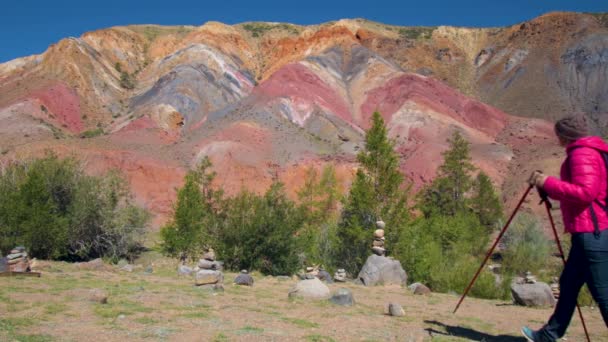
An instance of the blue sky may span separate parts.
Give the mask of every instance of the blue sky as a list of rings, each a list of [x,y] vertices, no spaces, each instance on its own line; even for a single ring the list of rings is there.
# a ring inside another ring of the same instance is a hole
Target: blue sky
[[[608,0],[452,0],[350,1],[308,0],[300,1],[258,0],[240,1],[218,0],[167,0],[163,1],[115,0],[92,1],[78,0],[2,0],[0,16],[0,63],[19,57],[43,52],[51,44],[69,36],[78,36],[87,31],[118,25],[137,24],[198,25],[211,20],[232,24],[249,21],[275,21],[302,24],[314,24],[344,18],[364,18],[389,24],[402,25],[451,25],[476,27],[503,26],[522,22],[550,11],[608,12]]]

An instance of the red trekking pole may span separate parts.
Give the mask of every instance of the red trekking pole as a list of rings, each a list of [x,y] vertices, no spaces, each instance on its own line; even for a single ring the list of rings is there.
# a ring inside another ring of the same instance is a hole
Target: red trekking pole
[[[457,313],[456,312],[478,277],[486,263],[492,254],[497,245],[509,226],[515,215],[521,206],[527,196],[533,187],[534,186],[530,185],[525,192],[521,198],[504,226],[500,232],[497,238],[492,246],[485,256],[485,258],[468,286],[460,299],[453,312],[453,313]]]
[[[538,190],[541,198],[541,203],[544,202],[547,213],[554,236],[561,258],[565,267],[566,264],[566,260],[557,231],[555,227],[554,221],[551,212],[552,206],[549,200],[548,201],[548,196],[543,190],[539,188]],[[589,342],[591,341],[588,332],[583,316],[582,312],[577,302],[577,310],[585,333],[586,339]]]

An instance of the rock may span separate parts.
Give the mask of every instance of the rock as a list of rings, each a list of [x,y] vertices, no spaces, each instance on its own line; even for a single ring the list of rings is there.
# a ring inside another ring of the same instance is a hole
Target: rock
[[[7,255],[7,259],[12,260],[27,257],[27,253],[23,252],[19,253],[14,253]]]
[[[360,281],[366,286],[385,285],[395,284],[398,285],[405,286],[407,282],[407,276],[399,261],[387,257],[375,255],[370,255],[366,261],[357,278]]]
[[[316,276],[316,277],[322,281],[324,281],[327,283],[333,283],[332,277],[331,276],[327,271],[323,270],[319,270]]]
[[[130,264],[128,264],[124,266],[119,269],[126,272],[133,272],[134,268],[134,265]]]
[[[151,274],[155,271],[153,271],[153,267],[150,265],[143,271],[147,274]]]
[[[346,280],[346,271],[343,269],[338,269],[334,275],[334,280],[338,282],[345,282]]]
[[[310,267],[306,267],[306,272],[310,273],[314,271],[314,268],[309,266]]]
[[[374,231],[374,238],[383,238],[385,233],[383,229],[378,229]]]
[[[23,246],[18,246],[14,248],[10,251],[10,254],[22,253],[26,251],[25,247]]]
[[[415,284],[411,284],[408,288],[415,294],[419,295],[423,295],[430,294],[431,292],[431,290],[426,286],[420,283],[413,283]]]
[[[329,298],[330,294],[329,288],[322,282],[316,278],[299,281],[289,292],[288,297],[290,298],[301,297],[301,298],[317,300]]]
[[[375,247],[384,247],[384,241],[382,240],[374,240],[372,246]]]
[[[215,259],[216,257],[213,249],[209,249],[205,254],[204,252],[203,259],[210,261],[215,261]]]
[[[91,260],[92,261],[78,263],[77,266],[79,269],[88,270],[97,270],[102,269],[104,268],[104,264],[102,259],[98,258],[97,259]]]
[[[181,265],[181,263],[178,267],[178,274],[181,275],[189,276],[193,273],[193,269],[192,268],[185,265]]]
[[[8,272],[9,268],[8,261],[8,259],[3,257],[4,258],[0,258],[0,273],[7,272]]]
[[[385,227],[385,222],[380,220],[376,222],[376,227],[380,229],[384,229]]]
[[[246,273],[241,273],[235,278],[234,282],[236,285],[253,286],[254,282],[254,280],[252,276]]]
[[[355,302],[352,292],[348,289],[344,288],[340,288],[331,296],[330,301],[335,304],[343,306],[352,306],[356,303]]]
[[[96,302],[102,304],[107,304],[108,300],[108,296],[107,292],[101,289],[91,289],[89,293],[89,300],[93,302]]]
[[[511,291],[514,303],[518,305],[538,307],[550,307],[555,305],[556,301],[549,285],[543,282],[537,282],[533,284],[519,284],[515,283],[511,285]]]
[[[316,279],[316,276],[314,274],[310,273],[307,273],[303,275],[302,280],[305,280]]]
[[[204,259],[200,259],[198,265],[199,269],[216,270],[220,270],[220,272],[223,268],[223,263],[221,262],[215,261],[211,261]]]
[[[27,258],[21,258],[17,259],[14,259],[18,262],[12,263],[10,262],[14,260],[9,260],[9,263],[8,261],[10,271],[15,272],[29,272],[30,270],[29,262],[28,262]]]
[[[395,303],[389,303],[388,306],[388,313],[390,316],[401,317],[405,316],[405,313],[403,308],[399,304]]]
[[[126,318],[127,317],[123,314],[121,314],[117,316],[117,319],[122,320]]]
[[[372,252],[376,255],[380,256],[384,256],[386,251],[383,247],[373,247],[372,250]]]
[[[197,286],[211,284],[222,283],[223,281],[223,275],[220,271],[210,270],[200,270],[196,273],[195,278],[195,283]]]

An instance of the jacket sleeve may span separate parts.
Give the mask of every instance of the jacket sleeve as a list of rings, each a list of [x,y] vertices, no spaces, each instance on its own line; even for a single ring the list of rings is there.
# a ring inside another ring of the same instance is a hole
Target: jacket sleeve
[[[571,179],[569,183],[551,176],[546,179],[543,188],[551,198],[560,201],[564,200],[581,204],[582,205],[588,205],[595,200],[601,191],[600,187],[602,183],[600,178],[601,176],[601,157],[599,153],[591,148],[578,148],[571,151],[569,157],[566,161],[569,165],[565,165],[569,170]]]

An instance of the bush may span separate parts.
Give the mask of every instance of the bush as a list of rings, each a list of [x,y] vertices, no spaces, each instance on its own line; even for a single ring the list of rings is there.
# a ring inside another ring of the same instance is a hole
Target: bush
[[[302,215],[293,202],[287,198],[282,183],[274,183],[264,196],[259,196],[247,191],[242,192],[233,198],[226,200],[222,213],[223,221],[222,228],[218,233],[218,241],[219,253],[223,259],[227,268],[232,270],[247,269],[253,269],[260,270],[263,274],[278,275],[289,275],[294,273],[298,266],[296,233],[303,224]]]
[[[0,199],[0,249],[6,251],[17,245],[24,245],[33,257],[45,259],[60,259],[83,260],[100,257],[113,259],[133,257],[141,247],[140,240],[144,228],[149,216],[146,211],[132,205],[126,183],[117,173],[112,172],[102,177],[92,177],[84,174],[78,162],[72,158],[60,159],[54,154],[48,153],[44,158],[11,165],[0,171],[0,191],[3,195]]]
[[[395,252],[411,280],[427,284],[433,291],[462,293],[474,275],[481,262],[488,240],[485,227],[480,223],[476,215],[472,213],[459,213],[454,216],[448,216],[434,215],[427,218],[421,217],[403,231]],[[482,272],[471,292],[472,296],[483,298],[503,298],[509,294],[503,283],[498,283],[493,275],[488,272]]]
[[[539,222],[535,217],[529,214],[523,213],[517,216],[512,224],[506,232],[503,239],[506,248],[502,255],[503,259],[502,264],[504,271],[510,274],[522,274],[528,271],[537,274],[548,266],[548,262],[551,256],[550,252],[551,244],[549,240],[543,232]]]

